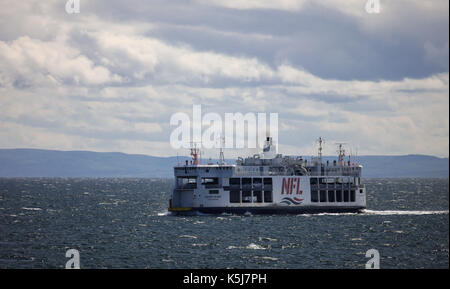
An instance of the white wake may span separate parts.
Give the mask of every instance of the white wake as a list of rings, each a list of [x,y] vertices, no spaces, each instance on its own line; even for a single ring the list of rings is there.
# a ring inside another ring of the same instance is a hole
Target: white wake
[[[367,210],[362,210],[363,214],[372,215],[430,215],[445,214],[449,214],[448,210],[437,211],[417,210],[369,210],[365,209]]]

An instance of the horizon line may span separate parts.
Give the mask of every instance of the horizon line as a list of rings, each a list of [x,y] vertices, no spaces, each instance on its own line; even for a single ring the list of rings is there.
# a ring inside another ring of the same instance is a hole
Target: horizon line
[[[117,151],[104,151],[82,150],[71,150],[53,149],[31,148],[0,148],[0,150],[40,150],[45,151],[68,152],[81,152],[104,153],[116,153],[128,155],[135,155],[165,158],[179,157],[183,157],[192,158],[189,156],[181,155],[163,156],[153,155],[141,153],[129,153]],[[356,155],[349,155],[354,158],[363,157],[388,157],[411,156],[426,156],[433,157],[441,159],[449,159],[449,156],[444,156],[442,157],[434,155],[429,154],[417,153],[410,153],[406,154],[391,154],[393,155],[385,154],[366,154],[360,155],[354,156]],[[295,156],[310,157],[314,157],[317,155],[297,155]],[[333,157],[336,155],[325,155],[322,157]],[[294,156],[291,154],[282,154],[288,156]],[[204,159],[210,159],[205,157]],[[345,156],[348,157],[348,155]]]

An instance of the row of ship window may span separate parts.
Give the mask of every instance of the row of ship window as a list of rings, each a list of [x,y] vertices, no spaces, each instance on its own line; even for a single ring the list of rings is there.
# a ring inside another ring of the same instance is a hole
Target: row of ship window
[[[268,190],[262,191],[250,191],[242,190],[244,191],[238,190],[230,190],[229,195],[230,193],[230,203],[272,203],[273,201],[273,192]]]
[[[229,188],[224,188],[230,190],[230,203],[272,203],[273,201],[272,182],[272,178],[229,178]],[[249,188],[253,187],[255,189],[253,191]],[[262,190],[263,184],[264,186],[264,190]],[[242,186],[243,190],[239,190]]]
[[[273,203],[273,191],[252,191],[230,190],[230,203]],[[335,190],[326,191],[322,190],[320,191],[313,190],[311,193],[311,202],[356,202],[356,190]]]
[[[356,191],[352,189],[352,190],[318,190],[311,190],[311,202],[355,202],[356,195]]]
[[[360,182],[360,178],[358,177],[320,177],[322,178],[311,177],[310,179],[310,183],[311,185],[322,184],[354,184],[358,185]]]

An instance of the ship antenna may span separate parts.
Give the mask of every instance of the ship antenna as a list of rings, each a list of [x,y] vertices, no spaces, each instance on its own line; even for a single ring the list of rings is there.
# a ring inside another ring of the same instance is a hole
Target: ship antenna
[[[343,149],[343,145],[347,143],[342,142],[340,143],[336,143],[338,146],[338,155],[339,165],[342,167],[344,163],[345,151],[345,149]]]
[[[219,160],[219,164],[221,165],[225,164],[224,155],[224,148],[225,138],[223,137],[220,138],[221,142],[220,149]]]
[[[191,147],[190,149],[191,153],[190,153],[193,159],[193,165],[198,165],[199,163],[199,158],[200,150],[201,149],[197,148],[197,143],[193,142],[191,142]]]
[[[323,146],[322,148],[322,143],[324,143],[324,139],[323,141],[322,137],[319,137],[318,142],[319,142],[318,155],[318,156],[321,162],[322,158],[322,152]]]

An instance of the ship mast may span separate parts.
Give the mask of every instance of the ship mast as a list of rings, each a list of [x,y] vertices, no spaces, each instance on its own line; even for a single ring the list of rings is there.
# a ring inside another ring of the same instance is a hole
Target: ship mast
[[[319,144],[318,151],[317,171],[317,173],[319,176],[322,175],[322,148],[323,150],[322,143],[324,142],[322,138],[323,137],[319,137],[319,139],[317,140]]]
[[[318,155],[320,162],[322,162],[322,152],[323,146],[322,148],[322,143],[324,143],[324,139],[323,141],[322,137],[319,137],[318,142],[319,142]]]
[[[220,138],[221,142],[219,158],[219,165],[223,165],[225,164],[224,153],[224,148],[225,138],[223,137]]]
[[[199,164],[198,159],[200,153],[200,149],[198,148],[196,143],[191,143],[190,154],[192,156],[193,160],[192,159],[193,165],[197,165]]]
[[[342,167],[344,165],[345,149],[343,149],[343,145],[346,143],[336,143],[339,145],[338,150],[338,157],[339,165]]]

